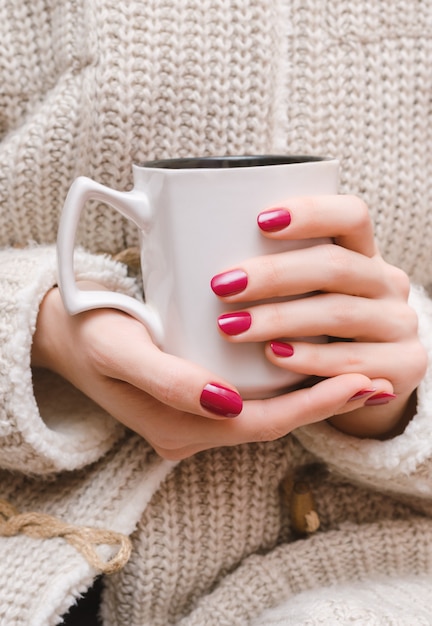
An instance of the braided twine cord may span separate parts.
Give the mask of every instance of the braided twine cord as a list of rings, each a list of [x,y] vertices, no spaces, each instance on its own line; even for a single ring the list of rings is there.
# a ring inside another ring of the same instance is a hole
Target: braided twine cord
[[[24,534],[35,539],[49,539],[61,537],[83,555],[90,565],[104,574],[112,574],[122,569],[129,559],[131,552],[131,541],[126,535],[110,530],[68,524],[53,516],[46,514],[34,512],[21,513],[6,500],[0,499],[0,536],[7,537],[12,537],[20,534]],[[117,552],[107,561],[101,559],[95,548],[102,545],[118,546]]]

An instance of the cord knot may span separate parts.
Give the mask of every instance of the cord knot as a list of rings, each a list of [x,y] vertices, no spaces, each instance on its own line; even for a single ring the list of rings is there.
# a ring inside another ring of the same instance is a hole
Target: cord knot
[[[6,500],[0,499],[0,536],[9,537],[24,534],[35,539],[41,539],[62,538],[84,556],[90,565],[104,574],[112,574],[122,569],[129,559],[132,547],[130,539],[125,535],[114,531],[92,527],[80,526],[68,524],[53,516],[44,513],[32,512],[21,513]],[[97,552],[96,548],[102,545],[117,547],[116,553],[105,562]]]

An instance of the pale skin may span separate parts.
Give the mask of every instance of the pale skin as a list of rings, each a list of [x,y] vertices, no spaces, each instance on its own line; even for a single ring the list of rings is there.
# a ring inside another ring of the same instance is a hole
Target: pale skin
[[[315,296],[290,301],[248,307],[252,322],[248,330],[235,336],[221,335],[229,342],[266,341],[266,357],[280,367],[319,377],[319,383],[270,399],[245,401],[240,414],[233,418],[217,415],[203,407],[200,401],[202,390],[210,381],[232,389],[231,384],[199,366],[164,353],[156,347],[142,324],[126,314],[110,309],[95,310],[72,317],[65,312],[57,287],[51,289],[41,304],[32,352],[32,366],[51,369],[62,376],[104,408],[119,421],[145,438],[161,456],[175,461],[209,448],[276,439],[303,425],[327,419],[337,429],[358,437],[388,438],[402,432],[415,410],[415,391],[426,370],[426,352],[418,340],[416,313],[408,306],[409,280],[403,272],[385,262],[377,250],[367,206],[355,196],[292,198],[285,208],[292,218],[289,225],[274,232],[262,232],[262,236],[286,240],[316,237],[331,237],[334,243],[245,261],[239,268],[221,268],[221,272],[239,269],[247,275],[247,286],[239,293],[221,298],[242,308],[242,303],[268,298],[318,292]],[[277,356],[270,345],[276,338],[327,335],[344,339],[323,344],[311,344],[289,339],[293,353],[288,357]],[[367,401],[382,396],[385,404],[368,406]],[[80,288],[104,288],[98,285],[87,283]],[[217,297],[209,288],[209,297]]]

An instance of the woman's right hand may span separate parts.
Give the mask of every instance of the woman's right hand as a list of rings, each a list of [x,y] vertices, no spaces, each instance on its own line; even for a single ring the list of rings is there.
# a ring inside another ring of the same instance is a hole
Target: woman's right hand
[[[40,307],[32,353],[32,366],[47,368],[59,374],[92,399],[115,418],[147,440],[162,457],[174,460],[185,458],[205,449],[280,438],[299,426],[322,420],[346,410],[348,401],[359,392],[371,386],[371,379],[361,374],[346,374],[322,381],[311,387],[270,399],[243,402],[236,390],[226,381],[199,366],[162,352],[154,344],[144,326],[132,317],[113,309],[96,310],[71,316],[65,311],[58,289],[54,288],[48,292]],[[354,400],[348,404],[351,410],[361,407],[361,401]],[[81,288],[103,288],[102,285],[80,284]]]

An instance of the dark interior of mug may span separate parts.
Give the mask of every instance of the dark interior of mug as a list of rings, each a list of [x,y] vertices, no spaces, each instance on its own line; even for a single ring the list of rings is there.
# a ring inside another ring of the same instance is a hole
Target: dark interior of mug
[[[216,169],[263,166],[313,162],[327,160],[327,157],[302,155],[244,155],[240,156],[226,156],[204,157],[169,159],[157,160],[145,162],[139,165],[144,167],[148,167],[170,169]]]

